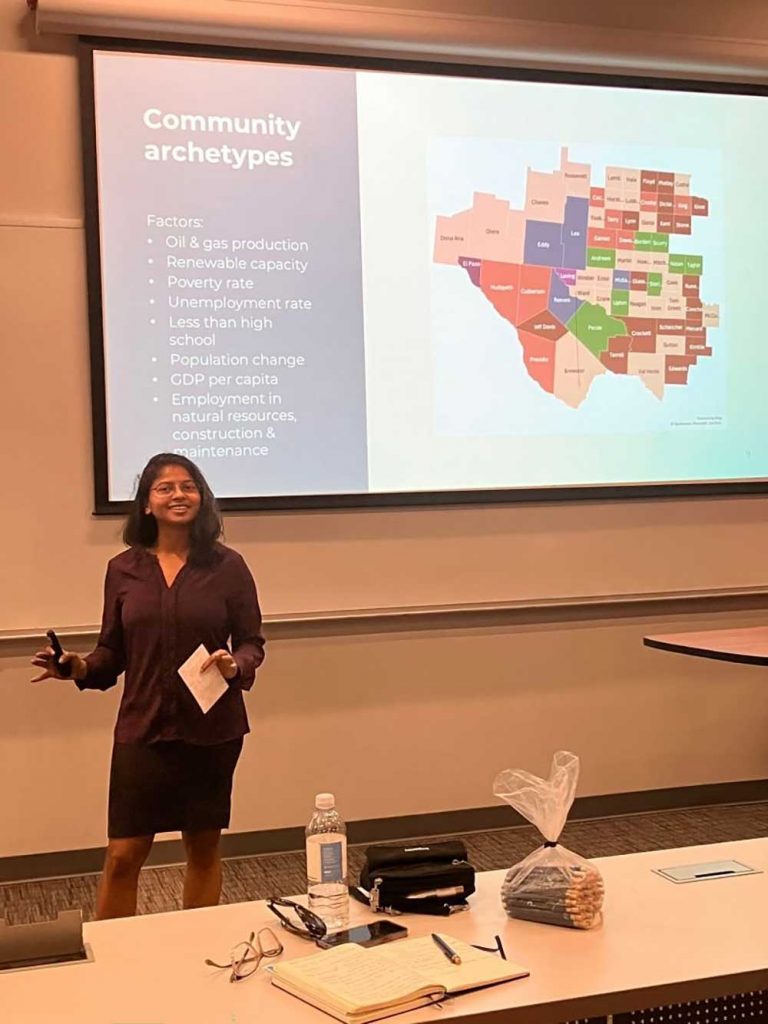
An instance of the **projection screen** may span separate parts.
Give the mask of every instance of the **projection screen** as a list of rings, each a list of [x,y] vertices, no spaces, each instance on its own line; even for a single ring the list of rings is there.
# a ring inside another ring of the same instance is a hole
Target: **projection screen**
[[[371,63],[363,67],[201,55],[89,48],[84,59],[95,459],[97,511],[114,511],[130,498],[143,462],[159,450],[183,453],[199,464],[225,508],[258,508],[541,499],[762,490],[768,473],[766,426],[767,339],[762,323],[767,233],[768,100],[762,93],[704,84],[557,76]]]

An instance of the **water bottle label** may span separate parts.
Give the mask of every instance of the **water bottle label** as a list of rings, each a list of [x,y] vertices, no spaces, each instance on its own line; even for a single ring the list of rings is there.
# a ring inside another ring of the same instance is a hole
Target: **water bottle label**
[[[308,880],[315,882],[344,882],[347,872],[347,849],[346,838],[343,834],[335,833],[308,835],[306,846]]]
[[[344,878],[342,841],[325,843],[320,847],[321,863],[321,882],[335,882],[340,881]]]

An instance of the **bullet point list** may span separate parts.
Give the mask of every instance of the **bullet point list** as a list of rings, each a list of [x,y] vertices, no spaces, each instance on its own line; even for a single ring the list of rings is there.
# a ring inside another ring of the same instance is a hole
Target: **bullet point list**
[[[252,411],[247,416],[216,419],[208,412],[193,415],[175,412],[178,405],[202,405],[212,391],[221,404],[234,404],[247,395],[248,405],[283,405],[283,381],[301,373],[305,363],[297,314],[312,310],[313,300],[301,294],[285,298],[278,294],[282,285],[271,286],[258,275],[278,270],[299,275],[309,268],[309,260],[263,258],[266,252],[308,252],[309,242],[256,237],[235,242],[225,234],[202,237],[182,235],[143,236],[151,251],[145,251],[146,271],[138,276],[139,293],[131,292],[131,308],[144,302],[145,329],[136,343],[136,367],[146,409],[153,408],[154,427],[169,432],[165,446],[169,451],[172,422],[208,422],[221,425],[188,435],[199,433],[201,440],[228,443],[210,447],[216,458],[229,458],[232,451],[259,457],[268,455],[277,436],[274,426],[249,425],[283,422],[290,425],[299,422],[294,410]],[[253,340],[256,332],[273,332],[280,313],[288,324],[297,323],[288,333],[299,351],[282,362],[279,354]],[[204,277],[177,275],[176,268],[203,267],[221,272]],[[242,377],[220,372],[230,366],[245,367]],[[252,316],[253,310],[277,311],[273,316]],[[211,315],[186,315],[197,309],[214,310]],[[240,316],[218,316],[220,310],[238,312]],[[237,254],[250,249],[256,253],[252,259]],[[201,260],[196,249],[215,254]],[[214,348],[215,352],[197,354],[196,350]],[[155,229],[148,222],[143,231]]]

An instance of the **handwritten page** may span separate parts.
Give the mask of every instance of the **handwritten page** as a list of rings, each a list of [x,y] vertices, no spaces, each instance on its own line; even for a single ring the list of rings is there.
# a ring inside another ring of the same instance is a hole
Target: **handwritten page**
[[[376,951],[351,943],[293,961],[279,963],[274,966],[273,977],[288,981],[296,991],[312,994],[332,1003],[347,1014],[389,1006],[438,988],[410,969],[407,962],[390,962],[375,956]]]
[[[449,993],[477,988],[503,981],[527,976],[529,972],[518,964],[503,960],[496,954],[478,950],[461,940],[442,934],[440,935],[461,958],[461,965],[455,965],[448,960],[430,936],[399,942],[390,943],[375,950],[378,959],[388,961],[393,964],[407,963],[412,971],[422,975],[424,980],[442,987]]]
[[[203,713],[207,713],[229,688],[215,663],[204,672],[201,671],[202,665],[209,656],[209,651],[201,644],[179,668],[178,672],[199,705]]]
[[[359,1024],[387,1015],[384,1011],[396,1012],[424,1004],[432,996],[464,991],[527,976],[529,972],[517,964],[502,960],[497,955],[475,949],[466,943],[449,936],[442,936],[463,960],[457,965],[449,962],[430,937],[397,941],[374,948],[366,948],[350,943],[314,955],[276,964],[272,970],[273,983],[321,1008],[349,1024]]]

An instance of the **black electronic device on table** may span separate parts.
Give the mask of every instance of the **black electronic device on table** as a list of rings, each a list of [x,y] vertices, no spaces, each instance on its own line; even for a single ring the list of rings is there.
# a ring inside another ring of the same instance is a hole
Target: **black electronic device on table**
[[[387,920],[381,920],[329,934],[320,939],[316,940],[318,945],[327,948],[351,942],[364,946],[374,946],[400,938],[407,937],[409,931],[406,927]]]

